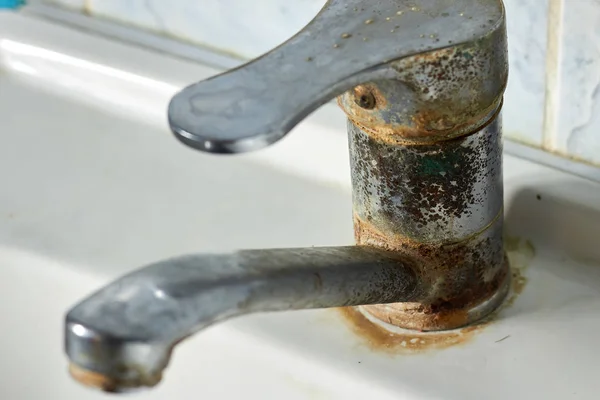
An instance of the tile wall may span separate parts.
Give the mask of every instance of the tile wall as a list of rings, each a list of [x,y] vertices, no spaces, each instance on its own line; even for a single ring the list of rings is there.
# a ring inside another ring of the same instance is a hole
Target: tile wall
[[[504,103],[504,131],[507,138],[569,157],[600,166],[600,0],[505,0],[509,39],[510,77]],[[246,58],[252,58],[272,48],[302,28],[321,8],[326,0],[172,0],[45,0],[91,15],[113,20]]]

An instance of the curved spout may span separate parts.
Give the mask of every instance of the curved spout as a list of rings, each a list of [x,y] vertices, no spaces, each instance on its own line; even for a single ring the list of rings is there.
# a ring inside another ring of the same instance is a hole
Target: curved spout
[[[240,251],[221,255],[194,255],[172,259],[148,266],[119,279],[100,290],[70,310],[66,318],[66,351],[72,363],[71,373],[81,381],[108,391],[121,391],[157,384],[168,362],[172,348],[182,339],[215,322],[234,316],[255,312],[343,306],[411,301],[419,295],[419,281],[409,260],[400,254],[363,246],[257,250]]]

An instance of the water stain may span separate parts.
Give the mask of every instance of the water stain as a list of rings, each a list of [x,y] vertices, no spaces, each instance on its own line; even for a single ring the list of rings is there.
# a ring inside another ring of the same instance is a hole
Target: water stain
[[[84,0],[83,2],[82,9],[83,10],[81,10],[84,15],[88,15],[88,16],[92,15],[92,7],[91,0]]]
[[[314,384],[297,378],[290,374],[286,374],[284,377],[287,382],[291,386],[292,386],[295,392],[300,394],[301,393],[305,398],[313,400],[330,399],[331,397],[331,393],[329,393],[319,386]]]
[[[517,237],[506,236],[504,240],[505,244],[505,250],[508,257],[512,275],[511,292],[504,304],[499,311],[513,304],[517,298],[523,291],[527,283],[528,279],[526,275],[526,270],[535,256],[536,251],[531,241]]]
[[[390,354],[416,354],[458,346],[467,343],[488,326],[496,321],[501,313],[507,308],[512,306],[527,284],[526,270],[535,256],[535,248],[529,240],[516,237],[505,237],[505,248],[511,269],[512,279],[510,292],[502,306],[489,316],[475,324],[459,329],[440,332],[422,332],[406,330],[391,326],[386,326],[380,322],[373,322],[356,307],[339,308],[340,313],[350,329],[361,339],[364,345],[373,350]]]

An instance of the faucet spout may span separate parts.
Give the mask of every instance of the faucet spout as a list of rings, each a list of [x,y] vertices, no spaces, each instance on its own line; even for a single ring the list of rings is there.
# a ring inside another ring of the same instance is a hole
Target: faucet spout
[[[168,363],[172,349],[178,342],[213,323],[235,316],[256,312],[373,304],[412,301],[420,296],[419,280],[411,260],[399,253],[363,246],[288,249],[248,250],[216,255],[207,254],[186,256],[160,262],[143,268],[115,281],[84,300],[69,311],[66,320],[66,351],[71,363],[71,374],[83,383],[108,391],[117,392],[156,385]]]

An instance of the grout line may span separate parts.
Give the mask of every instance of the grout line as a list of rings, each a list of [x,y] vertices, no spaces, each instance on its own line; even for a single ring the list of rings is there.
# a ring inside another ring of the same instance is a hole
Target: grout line
[[[558,126],[560,84],[560,69],[563,22],[563,10],[564,0],[549,0],[547,27],[546,71],[544,119],[543,126],[542,149],[553,152],[558,150]]]
[[[538,147],[534,147],[508,140],[504,140],[504,153],[512,156],[562,171],[591,181],[600,183],[600,168],[580,160],[571,158],[561,153],[551,153]]]

